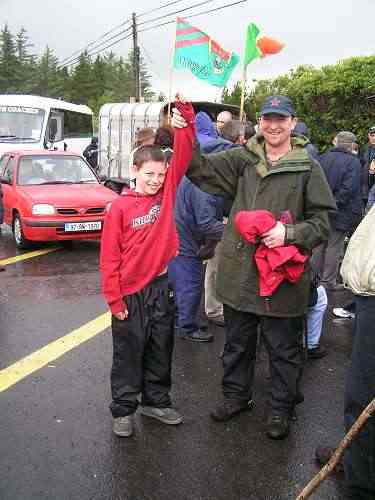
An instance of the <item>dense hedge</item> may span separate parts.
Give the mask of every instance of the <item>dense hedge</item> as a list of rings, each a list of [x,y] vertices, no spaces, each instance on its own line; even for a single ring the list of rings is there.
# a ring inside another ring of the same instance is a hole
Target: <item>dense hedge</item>
[[[366,144],[368,127],[375,124],[375,56],[356,57],[341,61],[335,65],[327,66],[318,69],[311,66],[301,66],[287,74],[272,80],[264,80],[258,81],[254,91],[247,93],[245,103],[245,110],[251,120],[255,120],[257,111],[265,96],[272,94],[284,94],[291,98],[296,108],[299,118],[307,124],[311,131],[312,141],[322,150],[326,149],[331,143],[333,137],[339,130],[348,130],[354,132],[358,137],[361,144]],[[240,88],[239,82],[232,92],[224,91],[224,102],[239,104]]]

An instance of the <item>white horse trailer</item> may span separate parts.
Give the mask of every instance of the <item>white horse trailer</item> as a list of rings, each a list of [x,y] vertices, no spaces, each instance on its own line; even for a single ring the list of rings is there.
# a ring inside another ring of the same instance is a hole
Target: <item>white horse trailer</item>
[[[135,141],[136,132],[142,128],[149,127],[156,129],[166,123],[168,110],[168,103],[162,102],[153,102],[151,103],[111,103],[103,105],[100,109],[99,116],[99,129],[98,133],[99,147],[99,151],[98,162],[100,174],[110,177],[119,178],[129,178],[129,157]],[[217,115],[220,111],[227,110],[232,112],[234,118],[238,119],[239,115],[239,106],[207,102],[193,102],[195,111],[206,111],[215,121]]]

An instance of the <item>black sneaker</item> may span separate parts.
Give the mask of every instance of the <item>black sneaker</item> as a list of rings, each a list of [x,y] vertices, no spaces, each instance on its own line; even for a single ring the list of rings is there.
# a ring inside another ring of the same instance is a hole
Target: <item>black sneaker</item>
[[[286,438],[288,436],[290,428],[290,418],[287,416],[274,414],[269,417],[267,423],[267,428],[266,433],[268,437],[272,439],[279,440]]]
[[[246,411],[252,410],[254,406],[253,400],[246,401],[235,399],[224,399],[210,414],[212,419],[218,422],[224,422],[229,420],[233,417],[241,412]]]
[[[194,332],[189,334],[184,334],[180,332],[179,336],[181,339],[188,340],[195,342],[212,342],[214,337],[213,334],[200,330],[198,330]]]
[[[326,350],[320,346],[317,346],[319,347],[308,349],[307,350],[307,358],[310,359],[320,359],[324,357],[328,354]]]
[[[324,446],[320,446],[316,448],[315,453],[315,458],[321,467],[322,466],[326,465],[332,457],[336,450],[332,447]],[[344,472],[343,457],[341,457],[334,470],[336,472],[340,473]]]

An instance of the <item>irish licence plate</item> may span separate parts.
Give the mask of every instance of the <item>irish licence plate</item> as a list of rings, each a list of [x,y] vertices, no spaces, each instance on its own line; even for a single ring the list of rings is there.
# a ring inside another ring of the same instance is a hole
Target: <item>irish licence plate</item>
[[[96,231],[101,230],[102,225],[102,221],[96,221],[94,222],[72,223],[65,223],[64,228],[65,232],[72,232],[91,231]]]

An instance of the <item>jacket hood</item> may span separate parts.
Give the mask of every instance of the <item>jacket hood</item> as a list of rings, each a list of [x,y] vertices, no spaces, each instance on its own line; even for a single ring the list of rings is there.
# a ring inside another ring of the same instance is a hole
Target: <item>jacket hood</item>
[[[218,134],[216,128],[208,114],[204,112],[199,112],[196,116],[196,130],[197,138],[200,144],[204,144],[210,140],[218,138]]]

